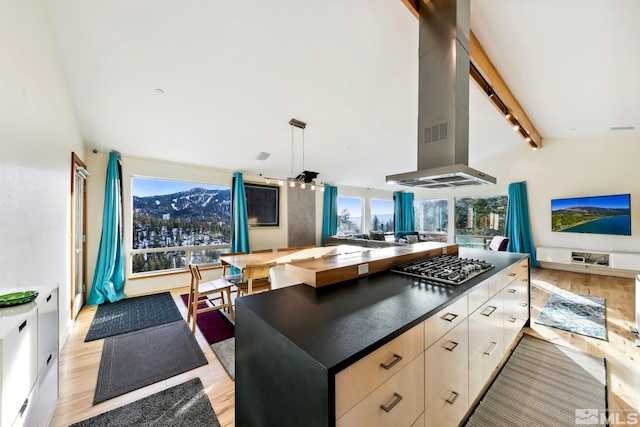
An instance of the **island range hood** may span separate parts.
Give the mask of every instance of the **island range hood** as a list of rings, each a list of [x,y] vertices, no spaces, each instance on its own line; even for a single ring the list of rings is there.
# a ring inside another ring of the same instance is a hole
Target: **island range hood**
[[[419,53],[418,128],[417,171],[386,176],[387,183],[430,189],[438,189],[465,186],[475,186],[496,183],[496,178],[468,167],[469,115],[469,68],[470,0],[433,0],[425,4],[421,0],[419,10]]]

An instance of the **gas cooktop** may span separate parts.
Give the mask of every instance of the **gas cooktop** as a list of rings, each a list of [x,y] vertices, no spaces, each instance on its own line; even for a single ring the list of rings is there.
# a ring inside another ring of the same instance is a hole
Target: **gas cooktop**
[[[393,272],[417,277],[451,285],[459,285],[484,272],[495,267],[493,265],[481,260],[462,258],[452,255],[442,255],[425,258],[395,266],[390,270]]]

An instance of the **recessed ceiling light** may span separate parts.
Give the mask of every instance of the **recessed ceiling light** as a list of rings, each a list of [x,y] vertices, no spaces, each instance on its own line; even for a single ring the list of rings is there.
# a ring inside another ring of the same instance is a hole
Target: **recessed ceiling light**
[[[270,153],[264,152],[260,152],[256,157],[257,160],[263,160],[263,161],[267,159],[270,155]]]
[[[633,130],[634,128],[634,126],[617,126],[613,127],[610,127],[610,130],[616,131],[619,130]]]
[[[163,89],[158,88],[156,89],[155,90],[156,94],[163,95],[164,93]]]

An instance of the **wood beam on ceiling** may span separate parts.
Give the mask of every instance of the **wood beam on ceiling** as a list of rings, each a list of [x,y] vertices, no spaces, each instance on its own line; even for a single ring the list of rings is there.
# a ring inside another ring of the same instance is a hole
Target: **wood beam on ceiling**
[[[533,147],[538,148],[542,148],[542,138],[525,112],[509,88],[475,36],[471,30],[470,35],[470,58],[472,65],[470,69],[471,78],[475,81],[500,112],[504,114],[506,109],[511,116],[507,119],[510,121],[516,120],[521,128],[520,133],[524,138],[527,133],[532,142],[527,142]],[[431,0],[401,0],[402,2],[415,17],[419,19],[419,2],[421,1],[426,4]],[[498,98],[490,96],[490,93],[494,93]],[[526,134],[522,130],[526,130]]]

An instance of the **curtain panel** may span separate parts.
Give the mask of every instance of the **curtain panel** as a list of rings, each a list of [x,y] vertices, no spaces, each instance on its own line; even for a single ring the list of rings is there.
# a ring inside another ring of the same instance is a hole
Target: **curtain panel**
[[[409,192],[393,192],[394,205],[395,225],[395,233],[402,232],[411,232],[415,231],[415,219],[413,203],[414,201],[414,194]]]
[[[246,198],[246,193],[243,180],[243,175],[240,171],[233,174],[232,189],[232,222],[231,227],[232,231],[231,246],[231,252],[243,252],[250,253],[249,238],[249,232]]]
[[[338,194],[337,187],[326,184],[325,186],[324,197],[323,212],[322,235],[321,243],[324,247],[327,238],[336,234],[337,230],[338,217],[337,200]]]
[[[506,223],[505,236],[509,238],[508,251],[513,252],[530,254],[530,267],[539,267],[535,254],[535,249],[532,237],[530,224],[527,193],[526,186],[526,182],[509,183],[508,192],[508,202]]]
[[[122,187],[120,157],[118,153],[110,152],[106,179],[102,231],[91,290],[87,301],[87,305],[101,304],[106,301],[115,302],[126,297],[123,291],[124,283],[124,264],[122,248]]]

